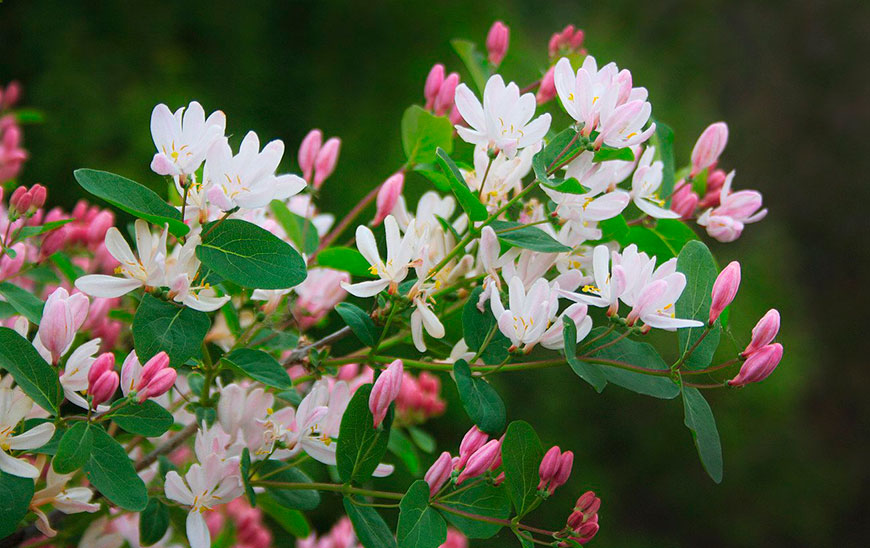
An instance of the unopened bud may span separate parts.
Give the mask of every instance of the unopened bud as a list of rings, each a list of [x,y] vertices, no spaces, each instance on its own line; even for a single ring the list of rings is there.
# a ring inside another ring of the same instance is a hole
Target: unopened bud
[[[505,24],[500,21],[496,21],[491,27],[487,35],[486,42],[486,46],[488,53],[489,62],[494,66],[499,66],[507,52],[509,43],[509,29]]]
[[[693,176],[716,163],[727,143],[728,137],[728,128],[726,122],[716,122],[707,127],[698,139],[693,149],[691,157],[692,170],[691,175]]]
[[[425,109],[430,110],[433,108],[440,89],[445,77],[445,68],[443,64],[438,63],[433,66],[426,79],[424,87],[424,96],[426,100]]]
[[[303,139],[298,152],[298,162],[303,174],[305,180],[310,182],[315,166],[315,162],[322,145],[323,133],[318,129],[313,129]]]
[[[372,224],[378,226],[393,209],[399,198],[402,192],[404,183],[404,173],[400,171],[392,175],[382,184],[377,196],[376,203],[376,214]]]
[[[765,346],[754,352],[746,359],[736,377],[728,381],[728,384],[734,386],[742,386],[751,383],[760,382],[769,376],[777,366],[781,360],[783,355],[783,346],[779,343],[774,343]]]
[[[731,304],[737,293],[741,279],[741,270],[739,262],[733,260],[720,272],[715,281],[712,288],[712,300],[710,308],[709,321],[711,325],[715,322],[726,307]]]
[[[557,92],[555,87],[554,78],[555,65],[552,65],[542,78],[536,95],[537,104],[543,104],[548,102],[554,98]]]
[[[423,479],[428,483],[430,490],[430,497],[435,495],[443,486],[450,477],[452,472],[452,458],[450,453],[444,451],[428,470]]]
[[[742,356],[747,357],[773,341],[777,334],[780,328],[780,313],[775,309],[771,309],[759,320],[752,330],[752,335],[750,343],[743,352]]]
[[[313,187],[319,190],[323,183],[333,172],[337,164],[341,143],[340,139],[333,137],[326,141],[318,153],[315,161]]]

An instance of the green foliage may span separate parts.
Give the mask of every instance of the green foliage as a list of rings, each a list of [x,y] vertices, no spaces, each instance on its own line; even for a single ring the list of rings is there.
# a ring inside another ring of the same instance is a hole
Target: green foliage
[[[65,219],[50,222],[37,226],[23,226],[17,233],[17,239],[22,240],[29,237],[40,235],[58,228],[72,221],[72,219]]]
[[[594,151],[593,162],[600,162],[614,160],[627,161],[631,161],[635,160],[633,151],[630,147],[626,147],[618,149],[604,145],[598,150]]]
[[[350,519],[357,537],[364,548],[396,548],[397,544],[392,532],[378,512],[372,507],[356,506],[350,498],[344,497],[343,502],[346,513]]]
[[[375,345],[379,337],[379,333],[370,316],[360,308],[350,303],[339,303],[335,308],[346,324],[361,342],[367,346],[371,347]]]
[[[15,476],[0,470],[0,539],[4,538],[16,531],[19,523],[27,514],[29,505],[34,493],[34,483],[33,479]]]
[[[711,408],[699,390],[693,387],[683,386],[683,397],[685,416],[685,424],[690,430],[703,466],[714,482],[721,483],[723,475],[723,462],[720,438],[714,417]]]
[[[57,452],[52,462],[53,469],[60,474],[69,474],[85,465],[89,458],[93,447],[93,436],[89,422],[81,421],[74,424],[64,433],[58,446]]]
[[[319,492],[313,489],[283,489],[279,487],[270,486],[265,489],[277,503],[286,508],[305,511],[314,510],[320,503],[321,498]],[[266,460],[259,467],[257,473],[260,479],[264,481],[287,483],[311,483],[311,479],[299,469],[294,467],[288,468],[286,463],[274,460]]]
[[[96,427],[92,429],[93,439],[93,450],[84,468],[88,481],[111,502],[121,508],[134,512],[140,512],[145,509],[148,503],[148,498],[146,486],[137,473],[124,448],[101,428]]]
[[[280,389],[287,389],[292,388],[293,384],[286,370],[270,355],[263,351],[246,348],[239,348],[222,357],[222,359],[239,369],[250,377],[268,386]]]
[[[0,282],[0,294],[5,298],[6,302],[14,308],[18,313],[22,315],[34,324],[40,324],[44,303],[32,293],[10,282]]]
[[[531,226],[516,222],[496,220],[489,224],[495,231],[500,240],[512,246],[547,253],[558,253],[571,251],[571,248],[564,245],[559,242],[547,233],[536,226]]]
[[[259,507],[282,527],[287,532],[297,538],[304,538],[310,535],[311,529],[309,524],[304,514],[300,511],[287,508],[279,504],[267,493],[263,493],[259,498]]]
[[[416,426],[408,427],[408,432],[415,445],[424,452],[430,454],[434,452],[436,448],[436,443],[434,438],[428,433]]]
[[[108,172],[90,169],[79,169],[74,171],[74,176],[77,182],[87,191],[97,197],[134,216],[142,219],[161,227],[168,224],[170,233],[178,237],[183,236],[189,231],[189,227],[183,223],[180,211],[168,203],[150,189],[136,182],[121,176]]]
[[[50,365],[43,360],[32,344],[10,328],[0,327],[0,366],[9,372],[19,387],[38,405],[53,415],[57,415],[59,405],[63,397],[57,373]]]
[[[488,483],[480,483],[465,490],[444,496],[441,501],[446,506],[464,512],[496,519],[505,519],[509,517],[511,512],[511,501],[504,486],[496,487]],[[445,511],[441,514],[455,527],[468,537],[472,539],[484,539],[492,537],[502,528],[501,524],[476,520]]]
[[[165,351],[169,357],[172,366],[178,367],[191,357],[201,357],[202,343],[212,323],[205,313],[164,301],[149,294],[145,294],[134,316],[132,327],[132,333],[138,358],[142,364],[161,351]]]
[[[342,418],[339,431],[339,438],[336,453],[338,471],[342,481],[360,483],[369,479],[386,452],[393,415],[392,409],[379,428],[374,428],[374,419],[368,403],[372,388],[370,384],[361,387],[354,393]]]
[[[247,288],[272,289],[283,289],[293,287],[305,280],[307,274],[305,262],[294,248],[270,232],[252,223],[237,219],[227,219],[206,224],[203,228],[202,242],[196,249],[196,255],[204,265],[225,279]]]
[[[504,403],[494,388],[483,378],[472,376],[471,370],[466,361],[461,359],[454,362],[454,377],[463,407],[471,420],[482,430],[492,435],[498,435],[504,428],[506,420],[506,412]]]
[[[131,402],[108,414],[109,418],[124,430],[130,433],[147,437],[155,437],[160,436],[167,432],[174,422],[172,414],[162,406],[151,400],[147,400],[141,403]]]
[[[685,274],[687,283],[683,292],[675,304],[675,311],[678,318],[693,319],[707,324],[712,300],[712,287],[718,275],[714,259],[706,245],[699,241],[691,241],[684,246],[677,260],[677,270]],[[690,369],[701,369],[710,365],[714,354],[718,347],[721,335],[721,328],[718,320],[683,364]],[[693,327],[678,330],[680,354],[684,355],[690,348],[696,344],[705,331],[705,327]]]
[[[600,368],[580,360],[576,356],[576,326],[574,321],[566,315],[563,319],[563,331],[564,353],[569,365],[574,372],[593,387],[600,394],[606,386],[607,382],[607,378]]]
[[[659,196],[665,200],[665,206],[669,208],[675,184],[675,164],[673,147],[674,139],[674,134],[672,129],[668,125],[656,120],[656,129],[651,139],[652,145],[656,147],[656,157],[663,162],[662,177],[662,181],[659,191]]]
[[[501,449],[503,468],[505,475],[505,483],[509,491],[517,515],[523,517],[533,506],[537,497],[537,486],[539,482],[539,469],[544,453],[541,443],[536,432],[526,421],[514,421],[508,425]]]
[[[454,50],[463,62],[480,94],[482,94],[489,76],[489,69],[487,61],[483,53],[478,51],[475,43],[467,40],[457,39],[453,39],[450,43]]]
[[[413,442],[398,428],[391,429],[388,445],[388,450],[403,462],[412,476],[419,477],[421,473],[421,463]]]
[[[408,165],[425,164],[434,162],[436,158],[436,152],[439,148],[444,150],[448,155],[453,149],[453,126],[447,117],[432,114],[417,105],[413,105],[406,109],[401,120],[401,132],[403,148]]]
[[[148,500],[146,508],[140,513],[139,520],[139,531],[140,543],[145,546],[149,546],[158,542],[165,534],[169,526],[169,510],[167,506],[158,499],[153,497]]]
[[[316,257],[317,262],[320,266],[327,267],[347,272],[355,276],[369,278],[377,277],[369,271],[370,265],[358,250],[346,247],[329,247],[319,252]]]
[[[667,260],[677,256],[686,243],[697,238],[695,232],[680,220],[672,219],[659,219],[654,226],[636,225],[629,227],[627,233],[618,241],[623,245],[636,244],[639,250],[657,258],[657,264],[661,264]]]
[[[508,349],[511,343],[497,328],[496,319],[489,309],[489,302],[484,302],[484,312],[480,311],[477,307],[482,288],[478,287],[472,291],[463,308],[462,319],[464,339],[470,351],[477,352],[485,342],[489,340],[480,356],[486,364],[500,364],[509,356]]]
[[[679,388],[667,376],[654,376],[610,366],[597,366],[609,382],[638,393],[662,399],[673,399],[679,394]],[[642,343],[625,338],[591,355],[596,358],[615,360],[641,367],[666,371],[669,369],[653,346],[647,343]],[[593,343],[596,348],[612,342],[620,335],[611,333]],[[591,331],[589,338],[595,338],[604,332],[606,328],[600,327]]]
[[[246,496],[252,507],[257,507],[257,497],[253,487],[250,482],[251,460],[249,448],[244,447],[241,454],[240,461],[240,472]]]
[[[447,532],[447,526],[445,521],[439,513],[429,505],[429,486],[425,480],[417,480],[410,487],[400,503],[400,511],[397,529],[398,548],[437,548],[446,540]]]
[[[469,188],[457,166],[447,153],[442,149],[437,150],[437,162],[440,167],[446,176],[451,190],[462,208],[472,221],[483,221],[489,216],[486,208],[472,192]]]
[[[277,200],[273,200],[270,204],[270,208],[277,220],[285,231],[287,235],[300,250],[309,255],[315,252],[319,245],[319,241],[318,232],[312,221],[296,214],[290,211],[284,202]]]
[[[566,179],[548,174],[549,168],[572,158],[584,150],[586,146],[586,140],[579,137],[576,130],[568,128],[559,133],[551,139],[544,148],[533,157],[532,164],[535,175],[540,182],[549,188],[565,193],[582,194],[588,192],[577,180],[572,178]]]

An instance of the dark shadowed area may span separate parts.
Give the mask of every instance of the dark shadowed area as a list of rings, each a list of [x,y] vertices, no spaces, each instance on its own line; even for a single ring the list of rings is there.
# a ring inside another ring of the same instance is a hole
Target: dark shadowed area
[[[590,488],[603,498],[597,546],[729,546],[866,546],[868,536],[870,380],[863,325],[868,301],[868,160],[870,3],[812,0],[795,2],[707,1],[624,2],[414,1],[386,3],[324,2],[88,2],[7,0],[0,5],[0,82],[22,81],[26,105],[45,111],[44,123],[25,127],[25,145],[32,155],[20,181],[47,185],[51,202],[69,207],[83,195],[71,176],[76,167],[111,170],[165,191],[164,182],[148,170],[153,149],[148,124],[152,107],[162,101],[175,108],[194,99],[227,113],[230,134],[253,129],[264,139],[282,138],[289,151],[281,168],[293,171],[299,139],[313,126],[344,139],[339,167],[322,192],[322,209],[343,212],[403,163],[398,121],[407,105],[422,101],[422,84],[433,62],[462,69],[448,42],[455,36],[482,42],[491,21],[502,18],[511,28],[511,46],[502,74],[525,85],[546,69],[549,34],[572,22],[585,30],[590,54],[632,70],[635,84],[648,87],[655,116],[675,129],[677,164],[685,163],[697,134],[712,121],[727,120],[731,137],[721,165],[737,169],[736,186],[761,190],[771,213],[764,222],[748,227],[737,244],[712,244],[721,261],[741,259],[745,279],[731,319],[737,344],[744,344],[756,319],[773,305],[782,311],[785,358],[776,373],[764,384],[710,395],[723,440],[725,480],[713,485],[699,463],[678,401],[652,400],[612,387],[599,396],[565,368],[503,375],[495,383],[507,400],[509,419],[527,419],[546,441],[577,453],[573,477],[532,520],[558,529],[576,497]],[[458,405],[452,383],[444,382],[453,409],[429,427],[452,451],[470,423]],[[325,496],[326,503],[312,516],[315,527],[328,530],[341,500]],[[428,188],[423,178],[410,180],[406,192],[414,198]],[[505,532],[479,546],[514,545],[511,533]]]

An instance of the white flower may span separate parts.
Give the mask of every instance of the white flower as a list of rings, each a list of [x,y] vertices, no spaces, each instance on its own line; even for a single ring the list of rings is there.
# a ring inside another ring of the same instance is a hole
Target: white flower
[[[388,288],[390,293],[397,291],[398,286],[406,277],[410,267],[415,265],[412,261],[416,258],[418,241],[415,225],[415,221],[411,221],[403,238],[395,217],[388,215],[384,221],[387,249],[387,258],[386,262],[381,259],[373,233],[369,228],[361,225],[356,229],[357,248],[371,266],[369,271],[380,279],[352,284],[342,282],[341,287],[353,295],[360,297],[370,297]]]
[[[211,544],[210,534],[203,513],[216,506],[228,503],[242,494],[244,489],[239,472],[238,462],[224,462],[215,455],[211,455],[201,464],[193,464],[182,479],[176,471],[167,472],[164,489],[167,498],[191,508],[186,521],[186,530],[188,539],[192,548],[209,548]]]
[[[497,292],[493,292],[491,298],[491,309],[498,323],[499,329],[511,342],[513,347],[517,348],[524,347],[528,352],[539,341],[549,326],[550,320],[554,317],[558,307],[557,299],[552,293],[548,281],[542,278],[535,282],[527,294],[522,281],[519,277],[512,277],[508,283],[509,299],[509,308],[505,309]]]
[[[508,199],[511,192],[519,192],[522,188],[522,179],[531,171],[533,156],[540,151],[543,141],[525,148],[512,158],[508,158],[505,154],[499,153],[494,159],[490,158],[486,148],[479,145],[474,148],[474,169],[470,171],[462,170],[463,175],[470,189],[479,195],[481,200],[487,207],[491,214]]]
[[[223,431],[245,444],[252,453],[262,446],[263,434],[262,424],[259,422],[273,405],[274,397],[262,388],[256,388],[249,390],[237,384],[230,384],[220,389],[221,396],[218,404],[217,417]]]
[[[55,431],[55,425],[51,423],[42,423],[21,434],[11,435],[16,427],[25,417],[33,406],[33,401],[18,389],[0,388],[0,471],[16,476],[30,478],[39,478],[40,471],[24,458],[15,458],[7,453],[11,450],[26,450],[39,448],[47,443],[52,437]]]
[[[265,206],[273,199],[283,200],[300,192],[306,185],[305,181],[299,176],[287,174],[276,176],[275,171],[283,155],[285,145],[279,140],[270,141],[260,152],[260,142],[255,132],[249,132],[242,141],[238,154],[234,156],[228,142],[224,139],[212,147],[207,156],[204,171],[204,184],[208,187],[207,194],[209,201],[224,211],[229,211],[236,207],[253,209]]]
[[[703,322],[687,319],[679,319],[675,317],[675,309],[674,304],[679,298],[686,285],[686,278],[681,272],[675,272],[645,285],[637,294],[635,305],[627,317],[628,325],[634,325],[639,319],[649,328],[656,328],[668,330],[690,327],[703,327]]]
[[[95,359],[95,355],[98,351],[102,340],[98,338],[87,342],[76,348],[66,360],[63,373],[60,377],[60,383],[63,389],[66,399],[75,405],[84,409],[90,409],[90,405],[81,393],[88,389],[88,374]],[[97,405],[96,413],[103,413],[109,409],[109,405]]]
[[[195,253],[197,247],[201,241],[199,235],[190,235],[181,247],[176,248],[177,252],[166,261],[167,273],[165,284],[169,287],[169,297],[174,300],[196,310],[207,312],[216,310],[225,304],[231,298],[227,296],[218,297],[215,290],[207,283],[195,283],[200,267],[200,262]]]
[[[151,113],[151,132],[154,143],[158,151],[152,159],[151,169],[160,175],[193,175],[202,163],[210,147],[224,135],[226,120],[223,112],[217,111],[205,119],[204,110],[198,102],[194,101],[187,108],[181,107],[173,114],[165,104],[158,104]]]
[[[99,504],[90,502],[94,492],[88,487],[65,487],[74,474],[61,475],[55,472],[53,467],[49,464],[46,479],[46,486],[34,494],[30,507],[37,516],[36,526],[38,530],[47,536],[52,537],[56,535],[56,531],[52,528],[46,515],[39,507],[50,503],[56,509],[66,514],[85,512],[93,513],[101,509]]]
[[[651,217],[668,219],[679,218],[680,214],[664,207],[665,200],[657,194],[662,182],[663,164],[660,160],[653,162],[655,147],[649,146],[641,157],[636,170],[632,178],[632,189],[631,193],[632,199],[636,206]]]
[[[472,128],[456,125],[459,136],[467,142],[487,148],[493,148],[503,151],[510,159],[520,149],[539,143],[549,130],[551,118],[547,112],[531,122],[537,104],[533,93],[528,93],[521,96],[519,88],[515,83],[505,84],[500,75],[493,75],[488,80],[484,90],[482,106],[471,90],[464,83],[457,86],[455,93],[455,104],[463,118]]]
[[[139,287],[158,287],[164,284],[165,272],[167,229],[165,228],[159,236],[153,235],[144,220],[138,219],[135,223],[136,242],[138,257],[134,255],[130,247],[117,228],[112,227],[107,231],[105,239],[106,248],[112,256],[120,262],[115,272],[124,276],[123,278],[97,274],[84,276],[76,280],[75,285],[81,291],[91,296],[110,298],[119,297]]]
[[[595,306],[608,308],[608,315],[613,315],[618,311],[619,299],[625,290],[626,284],[626,277],[623,268],[617,264],[610,268],[610,251],[606,245],[598,245],[593,252],[593,276],[595,285],[587,285],[583,287],[581,293],[575,293],[561,290],[561,295],[579,303],[584,303]]]

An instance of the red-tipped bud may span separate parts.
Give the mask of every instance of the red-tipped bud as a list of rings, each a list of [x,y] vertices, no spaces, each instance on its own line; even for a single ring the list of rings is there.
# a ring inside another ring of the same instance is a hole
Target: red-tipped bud
[[[681,218],[686,219],[690,217],[695,211],[699,203],[699,196],[692,190],[692,186],[681,179],[675,186],[675,189],[672,195],[670,209],[680,214]]]
[[[8,109],[15,105],[21,97],[21,87],[20,83],[16,81],[12,81],[7,86],[3,94],[2,101],[2,108]]]
[[[712,291],[712,299],[709,317],[709,323],[712,325],[721,314],[724,309],[733,301],[738,291],[741,279],[741,270],[739,262],[732,260],[720,273],[713,284]]]
[[[450,453],[444,451],[428,470],[423,478],[428,484],[430,488],[430,497],[435,495],[443,486],[450,477],[452,472],[452,458]]]
[[[742,386],[749,383],[760,382],[769,376],[774,370],[782,359],[783,353],[783,346],[779,343],[776,343],[767,345],[752,353],[743,364],[737,376],[727,382],[732,386]]]
[[[160,396],[169,391],[174,385],[177,378],[177,371],[170,367],[166,367],[158,371],[149,381],[139,393],[139,403],[143,402],[147,399]]]
[[[377,428],[383,421],[389,409],[390,404],[395,400],[401,389],[401,385],[403,377],[403,362],[397,359],[387,366],[374,383],[369,400],[369,406],[374,419],[374,426]]]
[[[92,397],[92,405],[95,407],[104,402],[109,400],[113,396],[119,385],[120,380],[117,372],[110,370],[102,373],[94,382],[89,384],[88,392]]]
[[[318,129],[313,129],[303,139],[298,152],[298,162],[303,174],[305,180],[310,182],[314,169],[317,157],[322,145],[323,133]]]
[[[572,470],[574,456],[572,451],[566,451],[561,456],[559,460],[559,466],[551,481],[548,489],[551,494],[559,487],[565,484],[569,478]]]
[[[552,446],[545,454],[539,467],[539,473],[540,481],[538,486],[538,490],[542,490],[546,488],[557,472],[559,467],[559,460],[561,456],[561,449],[557,446]]]
[[[27,189],[23,186],[18,186],[10,196],[9,201],[10,209],[14,211],[18,214],[21,214],[26,211],[30,204],[29,199],[24,208],[20,207],[20,205],[27,195]]]
[[[315,161],[313,186],[317,189],[321,187],[323,183],[333,172],[336,166],[339,155],[341,142],[339,138],[333,137],[326,141],[318,153]]]
[[[438,63],[433,66],[426,79],[424,87],[424,96],[426,100],[425,109],[430,110],[433,108],[440,89],[445,78],[445,68],[443,64]]]
[[[707,127],[698,139],[693,149],[691,157],[692,170],[691,175],[693,176],[716,163],[727,143],[728,137],[728,128],[726,122],[716,122]]]
[[[486,40],[486,46],[488,53],[489,62],[494,66],[499,66],[507,52],[509,44],[509,29],[502,21],[496,21],[489,30]]]
[[[444,80],[441,85],[434,103],[434,111],[436,115],[442,116],[448,114],[454,106],[455,91],[460,79],[458,73],[452,72]]]
[[[43,186],[39,184],[36,184],[31,187],[30,192],[32,196],[32,202],[31,206],[35,209],[41,208],[45,203],[47,196],[47,189]]]
[[[473,426],[464,436],[460,444],[458,461],[455,464],[454,468],[458,470],[464,467],[471,455],[474,453],[489,441],[489,436],[476,426]]]
[[[115,364],[115,358],[114,354],[110,352],[105,352],[107,353],[100,354],[92,364],[88,374],[88,379],[89,385],[93,384],[105,372],[114,370]]]
[[[378,226],[393,209],[399,198],[402,192],[404,183],[404,173],[400,171],[392,175],[382,184],[377,196],[376,203],[376,214],[372,224]]]
[[[750,342],[742,354],[742,356],[747,357],[754,353],[763,347],[771,343],[778,333],[780,326],[780,313],[775,309],[771,309],[760,319],[752,330],[752,337]]]
[[[88,242],[94,245],[97,245],[105,240],[106,233],[114,224],[114,216],[112,212],[108,210],[103,210],[95,217],[89,225],[87,231],[87,238]]]
[[[501,448],[501,444],[499,440],[491,440],[484,445],[470,456],[464,468],[457,478],[456,482],[457,486],[467,479],[479,476],[488,470],[497,457]]]
[[[555,65],[552,65],[542,78],[536,96],[537,105],[543,104],[548,102],[556,96],[556,90],[554,80]]]
[[[576,500],[574,510],[580,512],[590,515],[597,513],[601,503],[600,498],[597,497],[593,491],[587,491]]]
[[[149,384],[156,374],[169,366],[169,357],[165,351],[161,351],[146,362],[141,371],[137,389],[142,390]]]

